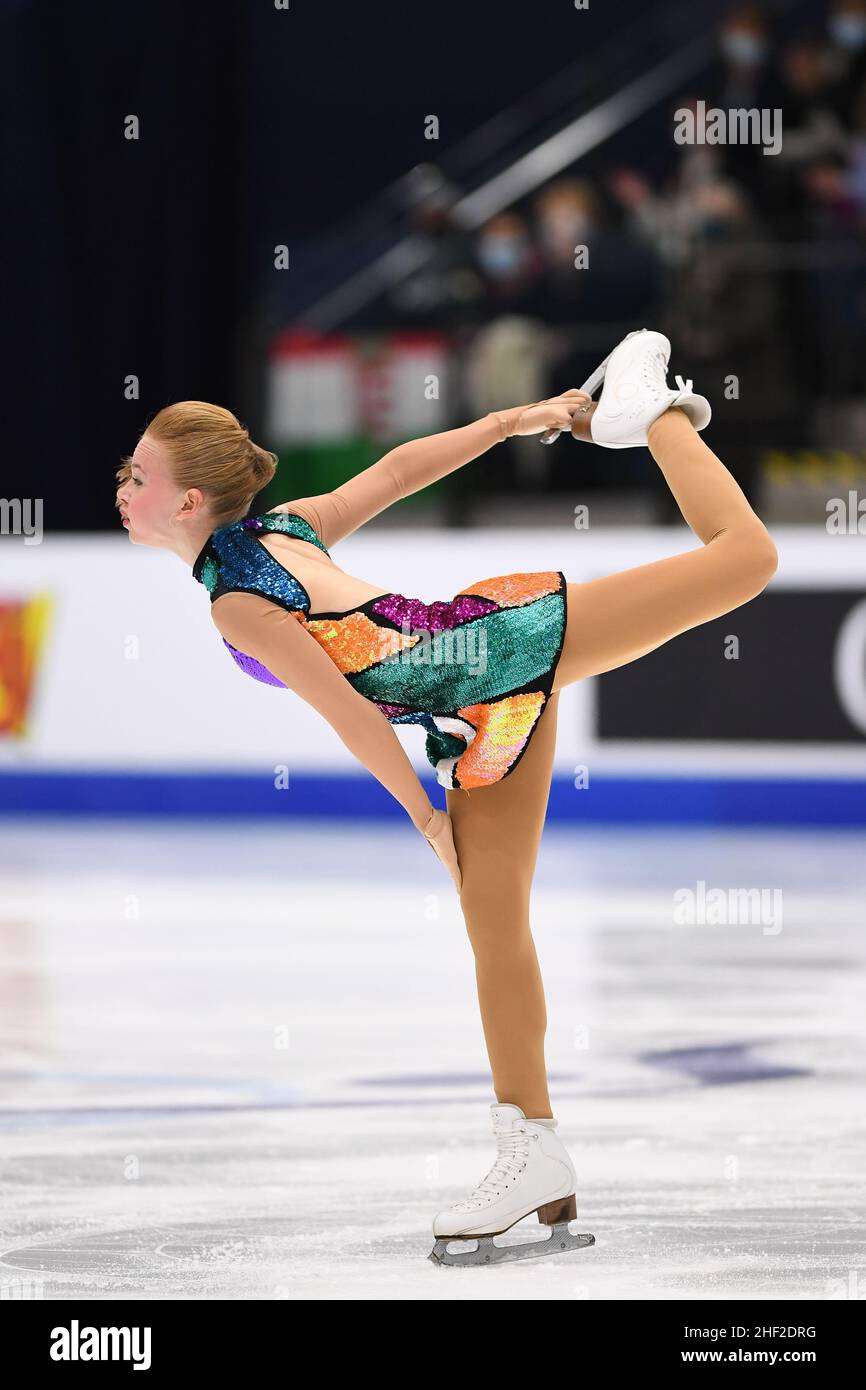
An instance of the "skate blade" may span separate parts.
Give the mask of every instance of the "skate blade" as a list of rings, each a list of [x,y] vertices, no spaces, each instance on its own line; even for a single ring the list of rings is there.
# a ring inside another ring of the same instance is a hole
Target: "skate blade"
[[[612,349],[611,351],[579,389],[593,397],[598,388],[602,385],[605,377],[608,362],[616,349]],[[565,430],[554,428],[543,432],[539,437],[539,442],[543,444],[553,444]],[[617,346],[641,332],[647,331],[642,329],[633,331],[626,335]]]
[[[547,1256],[587,1247],[595,1243],[595,1235],[572,1233],[568,1223],[559,1223],[550,1228],[549,1236],[541,1239],[497,1245],[494,1235],[481,1235],[474,1237],[445,1237],[437,1239],[428,1259],[438,1266],[479,1266]]]

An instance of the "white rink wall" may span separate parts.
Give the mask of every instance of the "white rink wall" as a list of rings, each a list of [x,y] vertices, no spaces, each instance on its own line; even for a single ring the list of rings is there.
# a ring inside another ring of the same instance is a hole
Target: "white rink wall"
[[[47,534],[40,544],[26,545],[20,538],[3,538],[0,601],[3,605],[42,596],[51,604],[44,643],[38,652],[24,731],[0,735],[0,770],[121,770],[205,772],[254,770],[284,762],[297,772],[350,773],[357,768],[332,729],[293,693],[256,682],[236,667],[209,618],[209,596],[181,560],[169,553],[132,545],[124,536]],[[423,528],[396,530],[385,527],[346,538],[333,553],[342,568],[378,585],[429,601],[450,597],[476,579],[521,570],[562,569],[570,580],[583,581],[698,546],[686,527],[563,532],[547,528],[454,532]],[[791,771],[791,748],[774,744],[718,744],[596,740],[594,701],[597,682],[590,680],[568,688],[561,697],[555,773],[566,776],[585,763],[597,771],[771,775]],[[830,536],[809,528],[775,528],[781,565],[769,588],[866,589],[866,548],[860,536]],[[866,778],[866,623],[852,613],[846,648],[847,675],[833,674],[845,686],[848,717],[856,721],[863,710],[863,737],[844,744],[797,744],[797,770],[809,774]],[[397,728],[397,734],[418,770],[432,776],[418,728]]]

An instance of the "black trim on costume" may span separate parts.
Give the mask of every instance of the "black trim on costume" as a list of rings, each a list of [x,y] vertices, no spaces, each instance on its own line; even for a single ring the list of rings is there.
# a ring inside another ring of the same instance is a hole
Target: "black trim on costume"
[[[232,593],[249,594],[261,597],[295,616],[300,613],[305,618],[304,610],[297,608],[291,608],[279,598],[272,594],[257,588],[248,588],[244,587],[232,588],[218,586],[217,590],[211,597],[212,606],[219,598]]]
[[[201,582],[201,571],[210,546],[212,535],[215,533],[212,533],[206,540],[194,562],[192,572],[195,579]]]
[[[338,619],[350,616],[356,612],[366,612],[375,603],[386,597],[394,596],[396,591],[386,591],[367,600],[362,604],[348,610],[338,611],[328,611],[316,613],[309,613],[307,616],[309,620],[320,619]],[[377,619],[382,618],[382,626],[388,625],[398,630],[402,629],[395,624],[386,615],[376,614]],[[403,595],[395,595],[399,597],[406,597]]]
[[[268,556],[302,591],[306,602],[305,616],[308,616],[311,603],[311,598],[306,588],[301,581],[278,560],[271,553],[264,545],[258,532],[250,528],[247,533],[257,541],[261,548]],[[275,534],[270,532],[266,534]]]

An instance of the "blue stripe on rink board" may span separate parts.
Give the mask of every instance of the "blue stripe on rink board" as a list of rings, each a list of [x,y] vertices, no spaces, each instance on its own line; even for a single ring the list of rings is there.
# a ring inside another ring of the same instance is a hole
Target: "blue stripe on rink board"
[[[276,790],[269,775],[117,772],[24,773],[0,771],[0,815],[33,815],[219,817],[270,816],[391,819],[407,819],[402,807],[371,777],[293,774],[288,789]],[[866,780],[819,778],[753,778],[596,776],[587,790],[575,790],[569,777],[554,777],[548,808],[548,820],[564,821],[638,823],[808,825],[866,825]],[[445,805],[445,792],[433,778],[422,780],[434,805]],[[482,788],[470,794],[485,795]]]

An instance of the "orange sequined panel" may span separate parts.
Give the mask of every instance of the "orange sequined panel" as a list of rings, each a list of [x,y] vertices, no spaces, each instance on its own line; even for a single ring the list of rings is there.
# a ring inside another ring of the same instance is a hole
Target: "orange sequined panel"
[[[481,580],[457,592],[461,594],[476,594],[496,602],[502,607],[511,607],[529,603],[544,595],[557,592],[560,585],[560,571],[548,572],[517,573],[509,575]]]
[[[304,626],[326,651],[343,674],[361,672],[403,649],[415,646],[422,638],[418,635],[405,635],[398,631],[380,626],[357,610],[341,618],[306,620]]]
[[[499,701],[460,708],[458,713],[475,725],[479,733],[459,759],[459,777],[461,789],[483,786],[500,780],[522,750],[545,702],[545,696],[542,691],[508,697]]]

